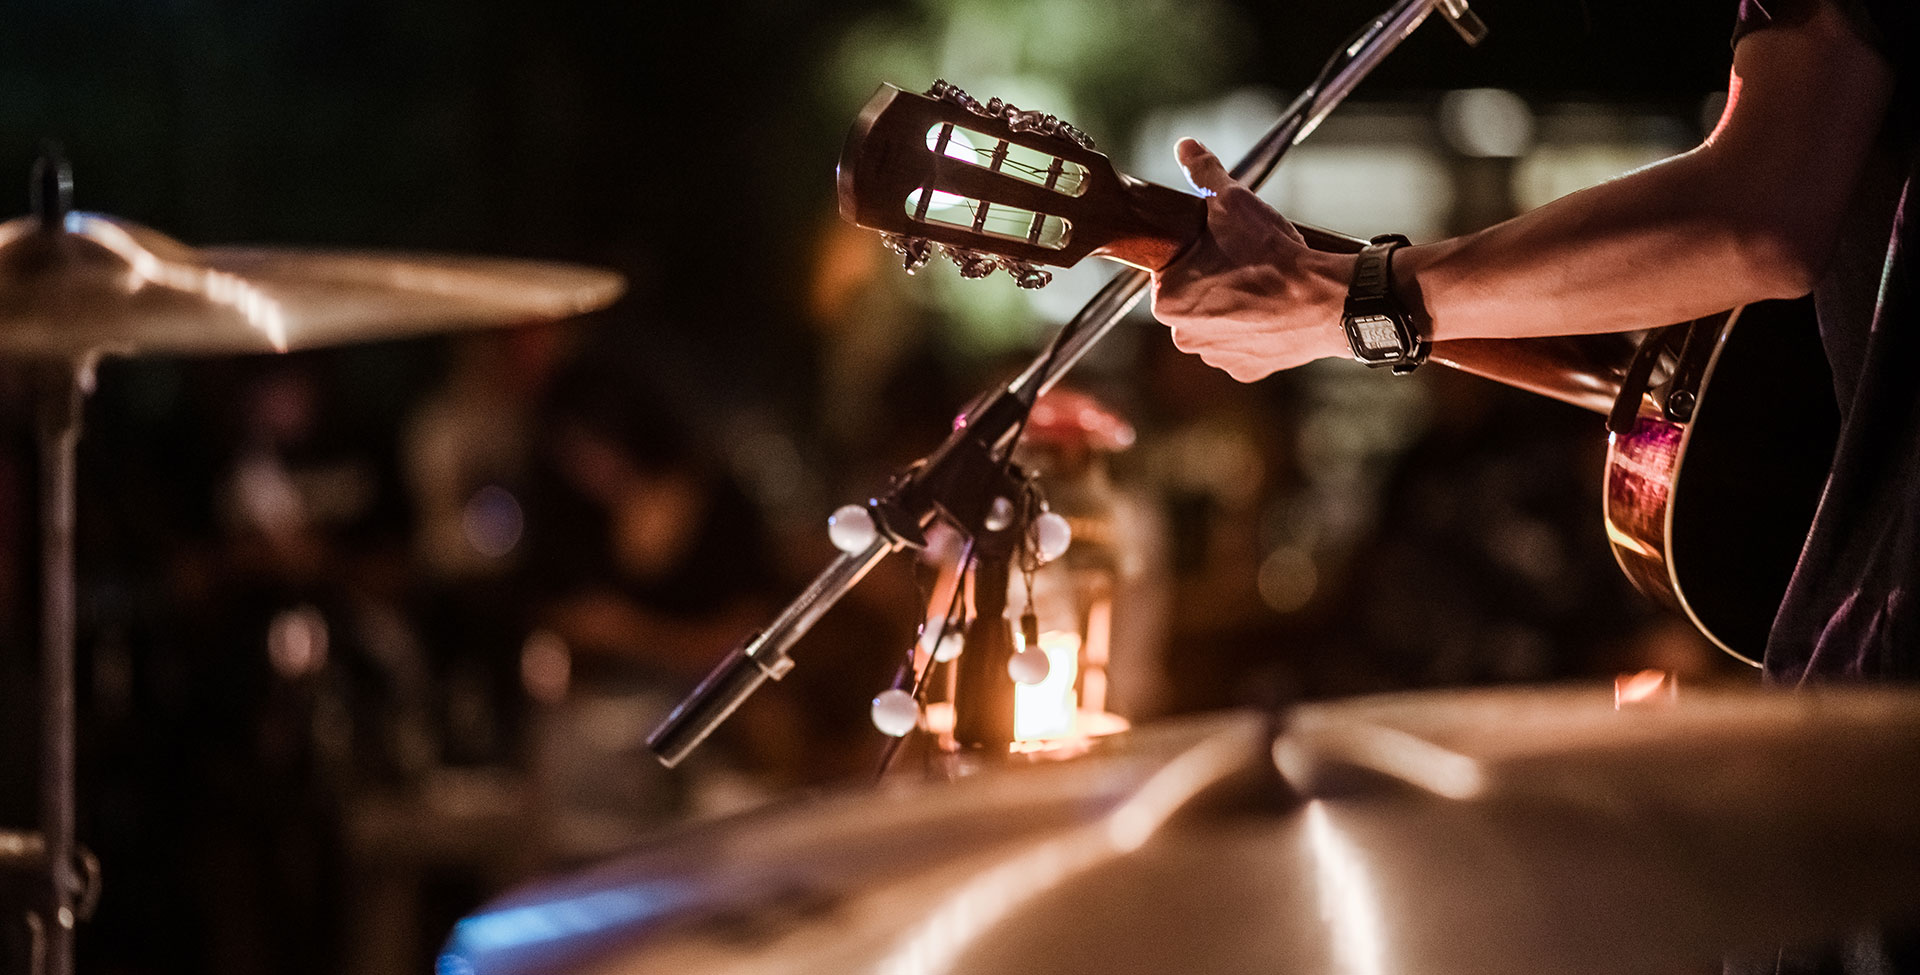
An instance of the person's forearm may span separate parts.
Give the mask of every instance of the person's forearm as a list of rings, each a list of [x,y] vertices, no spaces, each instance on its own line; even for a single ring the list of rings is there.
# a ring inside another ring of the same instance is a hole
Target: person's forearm
[[[1424,303],[1435,340],[1619,331],[1687,320],[1756,300],[1802,295],[1815,284],[1884,111],[1889,79],[1885,64],[1847,29],[1839,14],[1825,7],[1808,22],[1751,34],[1737,50],[1730,111],[1712,138],[1699,149],[1561,199],[1481,232],[1395,253],[1395,276],[1405,292]]]
[[[1770,255],[1765,229],[1713,182],[1716,170],[1702,150],[1570,196],[1478,233],[1398,251],[1394,258],[1395,276],[1406,296],[1423,304],[1434,340],[1576,334],[1630,330],[1691,319],[1751,301],[1803,293],[1807,284],[1792,267]]]
[[[1440,342],[1616,332],[1689,320],[1760,299],[1806,293],[1830,252],[1887,106],[1892,70],[1829,3],[1819,3],[1811,14],[1748,34],[1736,48],[1729,109],[1703,147],[1461,238],[1397,249],[1390,260],[1396,291],[1425,337]],[[1192,181],[1207,197],[1207,232],[1155,277],[1154,314],[1168,325],[1175,346],[1246,382],[1317,359],[1350,354],[1341,319],[1357,264],[1354,254],[1321,250],[1229,174],[1218,158],[1190,139],[1175,148]]]

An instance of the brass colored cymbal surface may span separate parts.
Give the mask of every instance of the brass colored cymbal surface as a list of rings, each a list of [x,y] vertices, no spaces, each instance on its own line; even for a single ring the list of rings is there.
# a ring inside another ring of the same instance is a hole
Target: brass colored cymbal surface
[[[73,359],[93,354],[212,355],[293,350],[560,319],[604,307],[623,293],[624,281],[617,273],[556,263],[491,258],[257,247],[191,248],[148,228],[95,213],[69,213],[52,233],[31,216],[0,223],[0,357]]]
[[[1920,773],[1920,692],[1852,688],[1805,692],[1687,689],[1672,706],[1615,710],[1610,688],[1580,687],[1410,694],[1301,706],[1283,717],[1277,739],[1266,715],[1225,715],[1142,727],[1075,760],[814,800],[682,831],[597,868],[511,892],[456,925],[439,970],[474,975],[517,972],[942,973],[1310,972],[1331,975],[1557,975],[1703,970],[1725,951],[1758,950],[1920,916],[1920,809],[1909,798]]]

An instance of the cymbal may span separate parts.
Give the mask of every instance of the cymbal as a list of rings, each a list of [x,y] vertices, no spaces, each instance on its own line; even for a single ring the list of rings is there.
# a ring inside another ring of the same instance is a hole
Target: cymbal
[[[98,214],[66,213],[57,232],[47,232],[35,216],[0,222],[0,356],[73,359],[94,354],[208,355],[291,350],[563,318],[605,306],[625,290],[617,273],[547,262],[393,253],[238,247],[191,248],[146,227]]]
[[[1081,759],[1040,767],[997,769],[963,781],[840,795],[684,830],[601,867],[515,890],[455,926],[440,969],[477,975],[534,970],[554,972],[1318,972],[1360,975],[1477,975],[1685,970],[1729,951],[1832,935],[1868,921],[1920,915],[1920,813],[1906,797],[1920,773],[1920,693],[1883,690],[1684,692],[1672,707],[1614,711],[1610,687],[1406,695],[1299,707],[1276,738],[1267,715],[1218,715],[1139,729]]]

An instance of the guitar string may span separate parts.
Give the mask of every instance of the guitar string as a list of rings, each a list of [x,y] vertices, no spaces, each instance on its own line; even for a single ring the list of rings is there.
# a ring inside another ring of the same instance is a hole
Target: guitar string
[[[1003,170],[1014,170],[1035,177],[1036,186],[1048,176],[1048,169],[1019,161],[1010,157],[1003,162]],[[1079,184],[1084,179],[1078,164],[1067,162],[1073,169],[1063,171],[1061,182],[1070,188]],[[970,149],[975,156],[990,159],[993,154],[991,150],[976,148]],[[1060,157],[1047,156],[1050,161]]]
[[[1051,213],[1029,211],[1002,204],[990,204],[986,231],[1013,239],[1023,239],[1032,219],[1037,215],[1049,221],[1060,221],[1060,217]],[[977,201],[970,198],[962,198],[959,204],[971,217],[978,217]],[[954,226],[964,226],[958,222],[936,219],[928,221],[948,224]],[[1002,227],[1021,229],[1023,233],[1017,234],[1010,233]]]

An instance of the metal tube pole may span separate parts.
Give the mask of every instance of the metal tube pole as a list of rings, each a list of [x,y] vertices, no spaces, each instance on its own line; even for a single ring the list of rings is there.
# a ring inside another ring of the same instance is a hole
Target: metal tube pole
[[[77,451],[86,389],[91,385],[93,363],[90,358],[46,368],[39,407],[39,425],[42,588],[42,729],[41,824],[49,882],[44,933],[43,975],[72,975],[78,879],[74,874],[76,817],[75,570],[75,523]]]
[[[649,736],[648,745],[663,764],[674,768],[768,679],[779,680],[794,664],[787,651],[842,597],[896,547],[889,537],[879,534],[863,551],[843,554],[830,564],[768,627],[728,654]]]
[[[1397,0],[1394,6],[1370,23],[1342,52],[1332,71],[1303,92],[1231,170],[1233,177],[1256,190],[1265,183],[1286,151],[1306,138],[1390,52],[1426,19],[1439,0]],[[1009,385],[1008,390],[1030,402],[1053,386],[1138,303],[1151,277],[1146,271],[1130,270],[1114,276],[1062,330],[1056,347],[1043,354]]]

